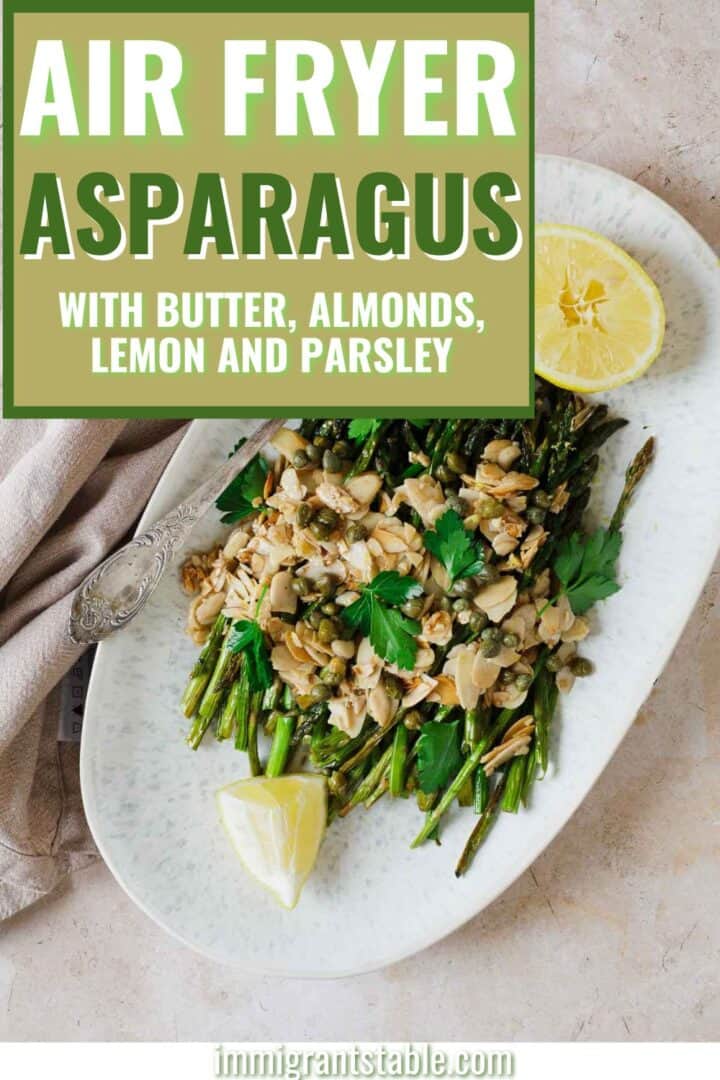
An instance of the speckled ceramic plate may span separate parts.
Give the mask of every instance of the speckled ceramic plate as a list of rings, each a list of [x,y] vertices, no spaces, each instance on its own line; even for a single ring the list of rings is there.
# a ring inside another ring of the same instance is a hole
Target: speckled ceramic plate
[[[646,377],[607,396],[611,406],[632,422],[604,453],[594,514],[601,521],[618,496],[624,464],[651,431],[658,437],[658,458],[631,511],[621,558],[622,591],[594,611],[592,636],[583,650],[597,665],[595,677],[579,682],[562,707],[553,751],[558,773],[537,785],[530,811],[501,818],[467,878],[455,880],[452,869],[473,821],[470,812],[449,814],[440,847],[431,844],[411,853],[408,846],[419,820],[411,802],[382,801],[369,813],[359,811],[329,829],[316,868],[294,913],[283,912],[243,871],[216,821],[214,789],[244,774],[245,758],[208,737],[196,754],[187,750],[178,702],[196,651],[183,632],[187,604],[174,574],[168,574],[143,614],[125,631],[99,648],[92,681],[82,742],[82,784],[87,815],[100,850],[121,885],[147,914],[184,942],[212,958],[260,973],[300,976],[336,976],[385,966],[439,940],[489,904],[532,862],[573,813],[611,757],[668,658],[710,570],[720,535],[720,283],[715,255],[679,215],[646,190],[608,171],[566,159],[540,158],[537,173],[538,219],[580,224],[605,234],[638,257],[658,284],[667,306],[668,330],[662,355]],[[228,450],[242,429],[241,421],[199,421],[193,425],[153,496],[142,523],[147,525],[179,501]],[[192,549],[211,544],[222,532],[213,512],[192,535]]]

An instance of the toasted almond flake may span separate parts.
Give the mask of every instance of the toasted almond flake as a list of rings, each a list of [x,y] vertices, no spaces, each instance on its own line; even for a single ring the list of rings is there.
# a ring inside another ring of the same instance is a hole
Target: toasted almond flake
[[[483,449],[482,456],[485,461],[497,464],[503,464],[499,461],[501,453],[506,452],[516,446],[517,452],[516,458],[520,453],[519,447],[510,440],[504,439],[494,439],[487,443]]]
[[[558,689],[561,693],[566,694],[572,690],[575,682],[575,676],[568,666],[562,668],[557,672],[555,680]]]
[[[436,519],[445,510],[445,498],[440,484],[428,474],[424,474],[419,477],[406,479],[402,487],[398,489],[396,496],[402,492],[406,500],[419,515],[426,527],[432,527]]]
[[[487,776],[491,776],[498,767],[516,756],[525,756],[529,751],[529,740],[521,737],[507,743],[503,743],[482,757],[480,761]]]
[[[296,612],[299,598],[292,588],[293,575],[285,569],[274,574],[270,584],[270,602],[271,610],[291,614]]]
[[[201,626],[207,626],[214,622],[217,616],[223,608],[225,601],[225,593],[216,593],[201,600],[195,609],[195,618],[197,623]]]
[[[473,666],[475,658],[474,650],[466,646],[462,648],[455,660],[455,683],[460,704],[466,710],[475,708],[478,700],[480,691],[473,679]]]
[[[349,660],[353,658],[355,654],[355,643],[351,640],[347,640],[337,639],[331,643],[331,649],[333,654],[347,660]]]
[[[479,692],[483,693],[490,689],[496,682],[501,669],[498,664],[491,659],[485,658],[478,650],[473,663],[472,675],[473,681]]]
[[[483,587],[474,598],[474,605],[484,611],[492,622],[498,623],[511,611],[515,603],[517,595],[517,581],[510,575],[502,575],[498,581]]]
[[[298,431],[283,427],[275,434],[271,440],[271,444],[288,460],[292,460],[293,456],[297,451],[306,449],[308,442]]]
[[[359,507],[366,507],[370,505],[378,494],[382,485],[381,477],[375,472],[366,472],[350,478],[345,483],[345,488]]]
[[[402,699],[402,708],[409,709],[414,707],[426,698],[434,691],[437,686],[437,679],[433,678],[426,674],[423,674],[411,680],[409,688]]]
[[[445,674],[441,674],[435,677],[436,687],[429,696],[429,700],[438,702],[443,705],[452,706],[459,704],[459,699],[454,680],[449,676]]]
[[[550,506],[550,512],[557,514],[567,505],[570,497],[566,483],[562,483],[555,489]]]
[[[523,568],[526,569],[532,562],[539,549],[545,542],[549,534],[542,526],[538,525],[530,529],[520,548],[520,560]]]
[[[571,626],[560,635],[563,642],[572,643],[583,640],[589,633],[590,628],[588,620],[580,616],[576,616]]]
[[[316,494],[323,504],[338,513],[345,515],[353,513],[359,509],[359,504],[346,488],[342,486],[323,481],[317,488]]]
[[[249,534],[243,529],[236,529],[229,537],[223,549],[223,558],[228,562],[236,558],[240,552],[246,547],[249,540]]]
[[[329,723],[339,728],[352,738],[356,737],[361,731],[367,710],[367,701],[365,695],[354,694],[341,698],[333,698],[328,702],[329,710]]]
[[[452,636],[452,619],[449,612],[439,611],[424,616],[421,622],[421,636],[424,641],[428,643],[443,646],[449,642]]]
[[[390,698],[382,682],[379,682],[375,688],[368,694],[367,701],[367,705],[369,714],[376,723],[381,727],[385,727],[389,724],[396,712],[398,707],[397,701]]]

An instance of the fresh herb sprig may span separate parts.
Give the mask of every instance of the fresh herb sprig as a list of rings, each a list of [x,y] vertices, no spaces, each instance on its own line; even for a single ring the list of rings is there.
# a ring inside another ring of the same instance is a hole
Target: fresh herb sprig
[[[417,651],[416,635],[420,632],[420,623],[406,616],[394,606],[422,594],[422,586],[410,577],[404,577],[395,571],[382,571],[374,577],[371,583],[362,587],[360,598],[342,611],[342,617],[351,629],[360,631],[367,637],[378,656],[404,670],[413,670]]]
[[[581,616],[595,603],[616,593],[621,588],[616,579],[616,564],[622,541],[620,532],[599,528],[588,536],[575,532],[561,541],[553,566],[554,572],[561,584],[561,588],[555,602],[561,594],[566,596],[574,613]]]
[[[420,790],[428,795],[440,790],[454,777],[463,762],[463,756],[461,751],[460,718],[453,721],[438,722],[430,720],[423,725],[417,743],[417,771]]]
[[[218,497],[215,506],[224,513],[221,518],[222,524],[230,524],[240,521],[254,513],[261,507],[266,479],[269,469],[268,465],[260,455],[256,455],[237,475]],[[246,440],[242,438],[231,451],[235,453]]]
[[[480,544],[472,538],[456,511],[448,508],[435,523],[435,529],[426,531],[423,535],[424,545],[441,563],[447,572],[451,586],[456,580],[478,574],[485,566],[484,552]]]
[[[233,623],[228,639],[228,647],[231,652],[243,654],[247,668],[250,691],[260,691],[268,689],[273,684],[273,673],[268,650],[263,632],[255,620],[240,620]]]

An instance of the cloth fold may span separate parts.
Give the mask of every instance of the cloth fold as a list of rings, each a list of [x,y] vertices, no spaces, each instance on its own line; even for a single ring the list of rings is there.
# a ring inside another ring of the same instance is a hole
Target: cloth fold
[[[81,808],[77,745],[56,741],[60,700],[58,683],[84,650],[71,642],[67,630],[72,593],[88,572],[122,542],[137,519],[184,432],[184,422],[153,420],[0,420],[0,719],[0,919],[7,917],[51,891],[64,875],[97,857]]]

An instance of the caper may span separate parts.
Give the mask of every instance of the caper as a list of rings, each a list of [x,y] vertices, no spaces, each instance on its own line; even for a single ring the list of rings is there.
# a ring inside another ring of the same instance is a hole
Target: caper
[[[487,614],[482,611],[473,611],[469,618],[468,625],[472,633],[477,634],[481,632],[487,625],[489,620]]]
[[[337,638],[337,627],[333,620],[328,618],[323,618],[320,623],[317,629],[318,637],[321,643],[328,645]]]
[[[339,771],[334,771],[328,779],[328,788],[331,794],[339,798],[343,797],[347,791],[348,783],[345,774]]]
[[[307,503],[304,502],[299,504],[296,515],[298,525],[302,528],[308,526],[313,519],[314,515],[314,509]]]
[[[594,666],[590,660],[580,656],[575,656],[569,663],[569,667],[572,674],[578,677],[586,677],[592,674],[594,670]]]
[[[425,603],[424,597],[420,596],[418,597],[413,597],[407,600],[402,604],[401,609],[402,613],[408,617],[416,620],[422,614]]]
[[[455,582],[450,590],[453,595],[466,598],[471,598],[475,595],[477,588],[470,578],[462,578]]]
[[[463,597],[458,597],[453,603],[452,607],[454,612],[458,613],[466,611],[470,608],[470,602],[467,598]]]
[[[492,584],[498,581],[501,575],[500,572],[494,564],[488,563],[478,573],[476,576],[479,582],[483,584]]]
[[[362,541],[367,538],[367,528],[360,522],[351,522],[348,526],[345,535],[348,543],[354,543]]]
[[[293,466],[297,469],[303,469],[309,465],[309,459],[307,454],[303,449],[299,449],[293,454],[292,461]]]
[[[501,644],[497,641],[493,639],[481,640],[480,652],[484,658],[492,658],[498,655],[501,649]]]
[[[310,590],[310,585],[305,577],[294,577],[290,586],[295,594],[301,597],[306,596]]]
[[[390,674],[386,674],[383,681],[385,690],[390,698],[396,700],[402,697],[404,691],[404,687],[400,679]]]
[[[330,687],[322,683],[318,683],[312,688],[310,696],[314,702],[318,703],[327,700],[331,695],[331,691]]]
[[[322,615],[320,611],[314,608],[307,616],[306,620],[312,629],[318,629],[322,620]]]
[[[332,601],[322,604],[320,609],[323,614],[329,617],[334,617],[339,613],[340,609],[338,605]]]
[[[481,632],[481,639],[484,641],[491,641],[496,642],[500,647],[502,644],[503,632],[499,627],[493,626],[488,626]]]
[[[316,464],[321,460],[322,452],[320,447],[314,443],[311,443],[305,448],[305,452],[308,459],[311,463]]]
[[[323,506],[316,513],[316,519],[332,528],[336,527],[338,520],[338,513],[329,507]]]
[[[322,574],[317,579],[315,583],[316,590],[323,596],[328,597],[332,594],[335,584],[333,577],[328,574]]]
[[[550,495],[544,490],[540,488],[536,488],[531,495],[531,502],[536,506],[544,509],[548,509],[552,500]]]
[[[516,633],[508,632],[502,636],[502,644],[510,649],[515,649],[519,643],[519,637]]]
[[[465,506],[463,499],[459,496],[453,493],[452,493],[446,497],[446,502],[448,509],[452,510],[457,514],[461,516],[464,514]]]
[[[407,729],[413,731],[417,730],[423,725],[423,720],[420,712],[416,709],[412,709],[404,716],[403,721],[404,724]]]
[[[323,468],[326,472],[335,473],[340,472],[342,465],[342,461],[340,457],[331,450],[325,450],[322,460]]]
[[[489,495],[484,495],[477,499],[474,504],[474,513],[482,519],[491,519],[502,515],[504,508],[502,503]]]
[[[521,692],[528,690],[532,682],[532,675],[525,673],[520,673],[515,678],[515,685],[517,690]]]
[[[564,661],[559,657],[557,653],[551,653],[546,662],[546,670],[551,673],[558,673],[564,665]]]
[[[319,540],[327,540],[330,536],[333,528],[320,520],[313,520],[310,526],[310,530],[315,538]]]
[[[345,440],[337,440],[332,447],[332,452],[340,458],[348,458],[351,454],[351,447]]]
[[[340,684],[345,676],[346,670],[345,662],[340,657],[334,657],[320,672],[320,678],[322,682],[329,686],[336,686]]]
[[[511,684],[515,682],[515,674],[509,669],[502,669],[500,676],[500,680],[501,684],[506,686]]]
[[[448,596],[443,595],[438,599],[437,604],[438,608],[443,611],[448,612],[452,610],[452,606],[453,600]]]
[[[541,525],[544,523],[546,516],[546,510],[538,506],[532,506],[527,509],[526,514],[527,521],[531,524],[536,525]]]
[[[331,444],[330,440],[326,436],[318,435],[313,438],[313,444],[321,450],[327,449]]]
[[[462,454],[455,452],[451,452],[446,455],[445,463],[452,472],[459,475],[468,472],[468,461]]]
[[[455,482],[456,478],[455,474],[445,465],[442,464],[437,467],[435,474],[436,478],[443,484],[451,484]]]

